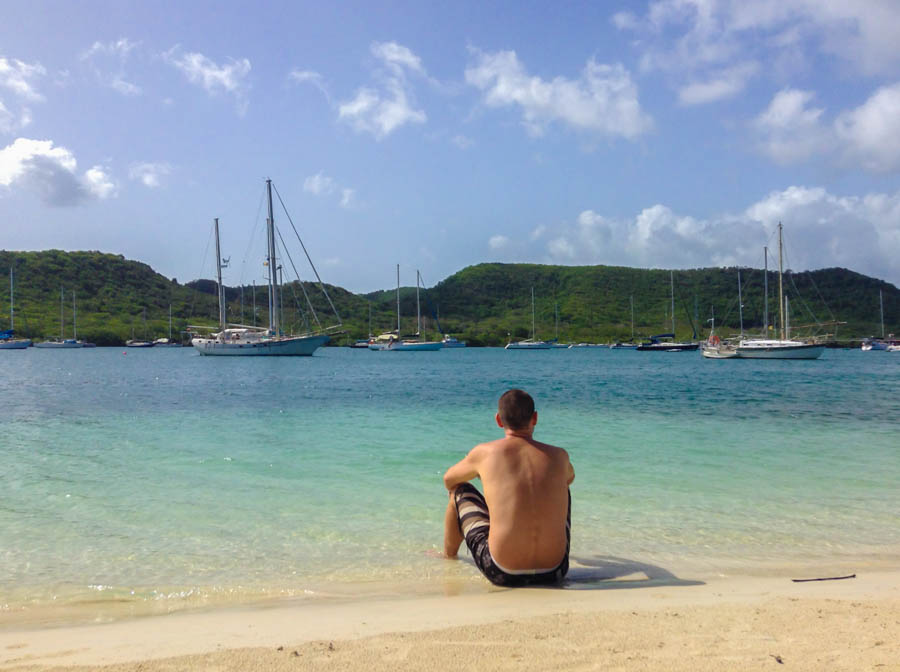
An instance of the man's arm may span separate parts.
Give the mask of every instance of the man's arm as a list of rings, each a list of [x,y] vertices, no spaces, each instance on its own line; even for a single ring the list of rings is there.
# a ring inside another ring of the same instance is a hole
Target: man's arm
[[[443,479],[445,487],[450,490],[463,483],[470,481],[479,476],[478,467],[478,447],[471,450],[464,458],[454,465],[449,468],[444,475]]]

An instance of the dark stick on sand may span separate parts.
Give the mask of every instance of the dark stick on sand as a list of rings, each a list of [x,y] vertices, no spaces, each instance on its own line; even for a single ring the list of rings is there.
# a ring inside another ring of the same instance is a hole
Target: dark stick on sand
[[[822,581],[839,580],[856,578],[856,574],[852,574],[847,576],[827,577],[820,578],[798,579],[792,579],[793,582],[805,582]]]

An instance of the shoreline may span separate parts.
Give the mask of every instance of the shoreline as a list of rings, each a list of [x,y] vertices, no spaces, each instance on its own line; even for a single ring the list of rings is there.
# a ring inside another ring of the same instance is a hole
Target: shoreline
[[[816,652],[835,651],[829,669],[900,668],[900,570],[858,573],[854,579],[797,583],[782,577],[743,577],[661,580],[633,574],[586,583],[574,589],[495,589],[477,593],[455,590],[449,582],[446,594],[316,602],[285,600],[258,606],[226,607],[128,619],[105,624],[5,627],[0,630],[0,669],[95,668],[106,665],[142,664],[142,669],[280,669],[279,665],[332,661],[335,669],[376,669],[384,657],[384,669],[413,669],[424,664],[436,669],[459,669],[460,660],[440,649],[451,640],[471,655],[487,654],[515,669],[574,668],[589,649],[592,665],[627,658],[647,661],[650,669],[700,669],[687,650],[701,643],[711,669],[740,668],[777,663],[765,655],[781,656],[793,663],[792,669],[821,669],[824,658],[809,659]],[[561,637],[580,643],[560,649],[552,645]],[[669,658],[680,647],[686,656]],[[508,669],[489,662],[485,669]],[[796,666],[803,655],[809,667]],[[531,656],[527,665],[515,655]]]

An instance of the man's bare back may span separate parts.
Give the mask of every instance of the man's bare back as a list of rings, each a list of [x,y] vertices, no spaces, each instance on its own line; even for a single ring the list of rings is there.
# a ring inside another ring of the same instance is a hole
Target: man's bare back
[[[496,417],[498,425],[504,429],[505,437],[475,446],[466,457],[447,471],[443,479],[451,497],[445,520],[445,556],[455,557],[463,538],[465,512],[462,504],[457,505],[459,487],[477,477],[481,479],[489,518],[488,544],[490,560],[502,569],[514,573],[532,571],[539,573],[556,569],[567,556],[568,544],[569,485],[574,478],[574,471],[566,451],[561,448],[536,441],[531,437],[538,418],[535,412],[524,422],[520,416],[512,429],[502,416],[505,398],[501,397],[500,410]],[[512,390],[527,398],[533,410],[533,403],[528,395],[518,390]]]

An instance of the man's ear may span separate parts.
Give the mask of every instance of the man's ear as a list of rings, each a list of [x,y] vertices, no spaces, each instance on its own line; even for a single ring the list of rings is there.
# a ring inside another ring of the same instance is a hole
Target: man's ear
[[[498,427],[503,428],[504,426],[499,412],[495,414],[495,419],[498,426]]]
[[[538,419],[538,415],[536,410],[533,414],[532,419],[532,427],[534,427],[537,423]]]

